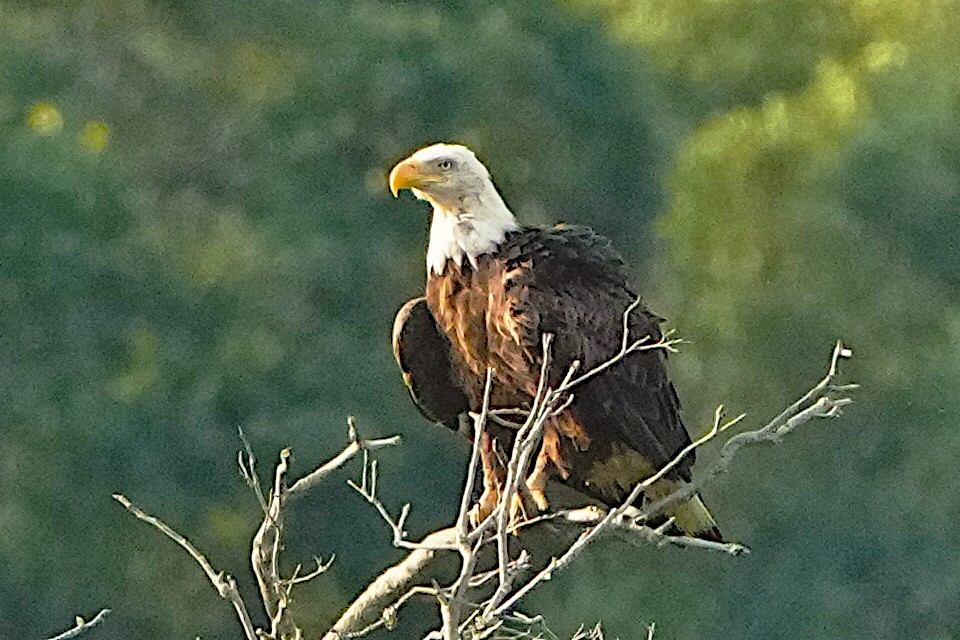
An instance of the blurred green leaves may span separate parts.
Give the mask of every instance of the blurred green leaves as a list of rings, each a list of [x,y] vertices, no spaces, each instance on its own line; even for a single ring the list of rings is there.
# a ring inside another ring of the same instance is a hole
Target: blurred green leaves
[[[865,386],[849,415],[758,455],[706,494],[726,533],[755,547],[748,565],[663,550],[633,551],[611,543],[529,603],[568,630],[603,617],[610,637],[636,635],[640,621],[653,620],[667,637],[950,637],[959,613],[960,585],[941,569],[958,561],[955,456],[960,405],[957,212],[960,208],[959,4],[934,0],[567,1],[561,3],[156,1],[96,0],[89,2],[0,3],[0,556],[10,570],[0,581],[0,635],[43,637],[49,621],[108,604],[116,613],[97,632],[104,637],[227,637],[234,623],[190,562],[118,514],[108,496],[120,488],[170,521],[253,591],[242,546],[259,513],[233,469],[238,424],[252,437],[265,470],[277,449],[292,444],[302,471],[342,447],[345,415],[355,413],[369,436],[403,431],[406,445],[383,455],[385,500],[416,498],[411,526],[423,532],[451,517],[465,457],[457,438],[424,425],[397,378],[386,341],[394,310],[422,287],[427,212],[419,202],[389,200],[383,173],[400,156],[436,140],[465,141],[486,161],[510,204],[527,223],[585,222],[610,237],[631,262],[650,302],[691,342],[671,363],[691,431],[699,432],[720,401],[758,422],[817,378],[833,340],[842,337],[857,353],[850,374]],[[345,488],[333,484],[298,505],[287,546],[290,562],[337,552],[334,568],[300,595],[298,617],[319,629],[369,576],[394,557],[380,523]],[[421,638],[426,613],[401,616],[398,633]]]
[[[776,2],[760,0],[724,0],[713,2],[693,0],[603,0],[599,2],[570,0],[570,4],[584,12],[597,12],[613,34],[627,43],[643,47],[657,65],[669,72],[673,81],[685,83],[727,105],[745,99],[751,101],[762,100],[768,93],[793,90],[807,84],[821,59],[843,58],[863,43],[863,26],[851,9],[852,2],[833,0],[783,0]]]
[[[563,219],[594,224],[610,232],[642,228],[654,216],[666,137],[657,131],[658,104],[652,94],[637,100],[638,60],[605,42],[601,27],[584,24],[560,10],[511,3],[147,2],[96,0],[85,3],[0,3],[0,290],[5,307],[0,323],[0,424],[4,425],[0,470],[0,531],[4,560],[17,571],[0,580],[0,635],[44,635],[43,621],[107,602],[118,614],[98,632],[107,637],[213,637],[230,633],[233,622],[186,560],[127,521],[108,498],[120,489],[156,511],[231,571],[247,565],[246,551],[236,542],[251,534],[258,510],[235,471],[236,426],[243,426],[265,461],[281,446],[293,445],[301,471],[343,447],[345,415],[356,413],[367,436],[404,431],[409,445],[384,460],[386,500],[416,490],[422,501],[412,526],[438,525],[454,506],[463,463],[455,436],[424,426],[396,376],[387,341],[394,311],[422,288],[427,211],[418,204],[389,200],[384,175],[397,157],[438,139],[467,141],[489,162],[515,208],[531,223]],[[315,627],[334,616],[363,579],[391,557],[381,524],[337,483],[302,504],[290,532],[290,563],[335,552],[340,559],[323,583],[307,587],[298,605]],[[647,234],[639,232],[632,252],[642,254]],[[254,582],[240,572],[241,586],[255,594]]]
[[[147,389],[156,382],[160,375],[160,361],[158,340],[155,334],[145,327],[141,327],[131,331],[128,338],[128,357],[123,369],[107,386],[108,392],[112,397],[121,402],[133,402]]]

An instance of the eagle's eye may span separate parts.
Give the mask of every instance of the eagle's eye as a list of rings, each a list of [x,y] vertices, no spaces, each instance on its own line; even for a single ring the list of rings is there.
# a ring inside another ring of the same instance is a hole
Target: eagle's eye
[[[440,169],[444,170],[448,170],[452,168],[453,164],[449,159],[445,159],[438,162],[437,165]]]

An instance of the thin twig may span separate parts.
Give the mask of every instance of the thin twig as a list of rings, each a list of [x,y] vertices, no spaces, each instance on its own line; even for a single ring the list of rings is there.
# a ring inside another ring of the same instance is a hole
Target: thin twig
[[[732,542],[718,542],[682,535],[667,535],[662,527],[654,528],[628,521],[615,523],[613,530],[622,533],[621,539],[634,542],[638,537],[644,541],[660,546],[674,546],[682,548],[694,548],[718,552],[734,556],[750,554],[750,549],[744,545]]]
[[[112,610],[104,608],[90,620],[86,621],[77,615],[74,627],[48,640],[66,640],[77,636],[101,623]]]
[[[242,476],[257,498],[262,510],[265,515],[269,509],[257,474],[255,468],[255,457],[250,442],[242,428],[238,425],[238,434],[244,449],[238,453],[238,465]]]
[[[705,434],[685,447],[671,460],[655,473],[634,486],[631,492],[619,507],[611,512],[611,516],[615,518],[623,515],[634,503],[645,489],[649,488],[686,459],[689,454],[742,420],[746,414],[741,414],[730,420],[723,422],[723,405],[716,409],[712,426]]]
[[[367,440],[362,440],[358,438],[353,416],[348,417],[350,444],[336,456],[296,482],[287,489],[287,498],[297,498],[322,481],[334,471],[342,466],[361,451],[370,451],[398,444],[400,440],[399,435],[379,439]]]
[[[221,597],[229,601],[234,606],[244,631],[247,640],[257,640],[257,635],[245,604],[238,591],[235,579],[224,572],[217,572],[203,555],[186,539],[158,518],[151,516],[132,504],[123,494],[114,494],[113,497],[137,518],[155,527],[188,552],[191,556],[201,567]]]
[[[660,340],[656,342],[650,342],[650,336],[645,336],[633,342],[612,357],[585,373],[571,380],[564,386],[558,387],[558,391],[565,392],[581,384],[605,371],[618,363],[626,357],[636,352],[649,351],[661,349],[673,353],[677,352],[676,347],[685,341],[681,338],[671,338],[676,331],[672,329],[663,334]]]
[[[300,567],[300,564],[292,577],[284,581],[286,584],[293,585],[301,584],[307,582],[324,573],[331,567],[335,559],[335,554],[331,554],[330,559],[324,564],[319,557],[313,557],[317,567],[315,570],[302,576],[298,575]]]
[[[622,353],[627,351],[630,332],[629,329],[629,321],[633,311],[642,304],[642,297],[638,296],[625,310],[622,315],[622,339],[620,352]]]
[[[368,461],[365,455],[364,468],[360,485],[348,479],[347,484],[356,491],[369,503],[373,506],[386,524],[390,527],[392,534],[392,544],[397,547],[409,550],[423,549],[423,543],[412,542],[408,540],[404,525],[410,511],[410,503],[403,505],[400,515],[395,519],[391,516],[388,510],[379,499],[376,494],[377,476],[377,460]],[[457,550],[460,546],[456,544],[446,544],[440,548],[434,547],[430,550]]]
[[[480,449],[483,435],[490,410],[489,404],[491,395],[494,372],[492,368],[488,368],[485,382],[482,405],[480,414],[474,417],[474,428],[471,454],[464,488],[461,498],[461,502],[456,525],[462,542],[465,542],[468,532],[468,513],[476,479],[476,471],[480,455]]]
[[[759,430],[743,432],[733,437],[724,444],[717,458],[710,467],[698,473],[697,478],[670,495],[645,507],[642,511],[642,517],[649,518],[661,513],[672,505],[691,497],[705,484],[728,469],[739,450],[746,445],[767,442],[778,442],[791,431],[815,418],[829,418],[838,416],[844,406],[850,405],[854,401],[848,397],[832,398],[829,394],[833,382],[838,375],[838,360],[852,358],[852,351],[845,347],[838,340],[832,354],[828,374],[807,393]],[[846,391],[857,389],[858,385],[844,385],[841,390]],[[811,406],[803,407],[819,395],[820,396]]]

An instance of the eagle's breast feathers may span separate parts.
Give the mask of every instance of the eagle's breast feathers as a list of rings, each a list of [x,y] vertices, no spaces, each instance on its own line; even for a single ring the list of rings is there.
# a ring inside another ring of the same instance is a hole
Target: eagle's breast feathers
[[[551,382],[556,385],[576,359],[583,372],[615,355],[622,341],[622,315],[635,298],[623,277],[620,260],[600,238],[585,228],[561,226],[550,229],[527,229],[509,234],[498,251],[478,257],[476,267],[449,262],[440,274],[432,274],[427,283],[427,304],[451,344],[454,367],[460,371],[459,379],[473,406],[479,406],[487,367],[494,369],[496,398],[508,406],[528,406],[538,386],[542,359],[542,339],[545,333],[553,334]],[[548,444],[555,450],[555,465],[565,478],[580,465],[575,462],[606,454],[619,435],[602,432],[617,428],[619,423],[593,419],[601,385],[592,381],[584,384],[586,403],[576,398],[570,410],[549,426],[559,440]],[[662,372],[661,355],[655,351],[631,356],[623,365],[636,370],[639,360],[647,362],[639,376],[652,378]],[[660,335],[653,315],[640,308],[630,327],[656,340]],[[666,462],[671,451],[656,456],[646,466]],[[617,385],[618,376],[604,375],[598,378]],[[682,448],[689,441],[683,439],[670,449]],[[588,483],[586,470],[579,481]],[[681,428],[675,435],[687,436]]]

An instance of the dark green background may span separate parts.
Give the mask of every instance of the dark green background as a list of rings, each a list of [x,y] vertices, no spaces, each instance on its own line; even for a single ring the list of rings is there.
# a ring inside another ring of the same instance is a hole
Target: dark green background
[[[115,612],[90,638],[236,638],[238,623],[189,557],[109,499],[116,490],[165,519],[237,576],[253,603],[255,589],[246,558],[259,511],[235,470],[238,425],[248,433],[267,471],[281,446],[293,446],[297,471],[305,472],[344,446],[349,413],[367,437],[403,433],[404,445],[381,455],[381,490],[388,507],[413,502],[410,530],[416,536],[451,520],[467,451],[454,436],[427,426],[409,403],[388,349],[393,311],[422,288],[427,212],[419,202],[389,199],[384,178],[392,163],[418,147],[439,140],[465,142],[486,161],[511,206],[526,223],[582,222],[609,236],[629,259],[651,305],[691,342],[671,361],[692,433],[701,433],[720,402],[758,426],[822,375],[833,341],[841,336],[857,353],[848,375],[865,386],[841,421],[813,423],[780,446],[746,452],[736,470],[704,493],[727,535],[755,549],[743,559],[604,542],[526,601],[527,612],[543,612],[560,635],[602,619],[609,637],[635,638],[654,620],[661,638],[953,638],[960,628],[960,480],[956,471],[960,442],[960,72],[960,8],[947,0],[790,0],[786,1],[576,0],[560,3],[95,0],[0,2],[0,637],[46,637],[107,605]],[[373,511],[342,483],[355,467],[295,506],[289,527],[288,563],[338,554],[331,572],[298,591],[298,617],[315,637],[377,569],[400,557]],[[397,638],[417,638],[429,607],[402,613]],[[107,124],[110,142],[101,151],[82,132],[96,121]],[[60,115],[62,126],[37,123],[41,113]]]

